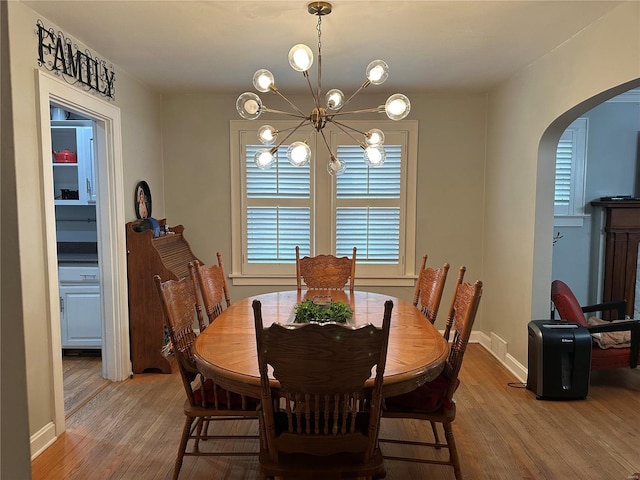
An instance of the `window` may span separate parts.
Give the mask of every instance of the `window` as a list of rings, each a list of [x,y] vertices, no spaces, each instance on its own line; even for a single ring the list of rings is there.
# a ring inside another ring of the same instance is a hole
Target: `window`
[[[329,155],[321,138],[308,137],[308,132],[296,132],[279,148],[274,166],[264,171],[255,166],[253,159],[257,150],[263,147],[257,140],[257,129],[262,125],[249,121],[231,121],[232,203],[232,279],[235,284],[261,284],[280,285],[295,284],[295,245],[300,246],[302,256],[330,253],[340,256],[351,256],[353,247],[357,247],[357,276],[359,285],[413,285],[415,250],[415,196],[417,140],[417,121],[379,122],[350,121],[349,126],[364,131],[375,126],[385,131],[386,162],[379,168],[368,168],[362,158],[362,149],[351,136],[331,126],[325,127],[324,132],[332,151],[348,163],[344,174],[334,178],[326,171]],[[309,165],[301,168],[291,166],[284,156],[289,143],[298,140],[309,141],[314,156]],[[269,121],[271,125],[283,132],[297,123]]]
[[[586,171],[586,147],[588,120],[584,118],[579,118],[568,127],[560,138],[557,148],[556,157],[554,208],[555,226],[581,226],[584,215]]]

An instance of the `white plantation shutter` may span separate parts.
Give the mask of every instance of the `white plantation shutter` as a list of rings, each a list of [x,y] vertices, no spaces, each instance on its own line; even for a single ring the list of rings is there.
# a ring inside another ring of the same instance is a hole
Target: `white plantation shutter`
[[[287,145],[281,146],[276,153],[277,160],[271,168],[263,170],[258,168],[254,162],[254,156],[258,150],[264,148],[264,145],[247,145],[245,158],[246,168],[246,192],[249,198],[291,198],[308,199],[310,195],[310,167],[295,167],[288,162],[286,158]]]
[[[565,130],[558,143],[556,155],[555,189],[554,198],[554,215],[563,217],[580,216],[584,214],[584,189],[586,174],[586,149],[587,119],[581,118],[575,121]]]
[[[272,207],[247,207],[247,262],[252,263],[293,263],[295,259],[295,245],[300,246],[301,254],[308,255],[310,234],[310,212],[308,208],[294,208],[276,206]]]
[[[401,159],[402,145],[385,145],[386,161],[381,167],[369,168],[362,160],[362,149],[357,145],[338,145],[337,150],[338,157],[347,161],[348,168],[343,175],[337,177],[336,186],[336,204],[335,219],[336,241],[336,256],[351,256],[353,246],[357,247],[357,263],[384,264],[400,264],[401,178]]]
[[[310,167],[294,167],[286,160],[286,152],[288,145],[281,146],[276,154],[276,162],[270,169],[261,170],[254,163],[255,152],[264,145],[246,145],[245,152],[246,184],[246,263],[295,263],[295,246],[299,245],[302,254],[309,255],[311,229],[310,188]]]
[[[573,146],[573,132],[570,131],[564,134],[560,140],[557,148],[556,159],[555,191],[554,204],[558,207],[563,207],[568,210],[571,198],[571,177],[574,151]]]

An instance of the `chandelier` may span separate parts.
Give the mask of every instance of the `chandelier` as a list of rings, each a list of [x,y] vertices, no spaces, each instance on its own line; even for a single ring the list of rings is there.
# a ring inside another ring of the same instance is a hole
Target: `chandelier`
[[[258,131],[258,138],[263,147],[256,152],[254,159],[256,166],[261,169],[270,168],[274,163],[279,147],[295,132],[302,127],[309,126],[320,134],[329,152],[330,158],[327,168],[330,174],[337,175],[345,172],[346,164],[344,159],[337,158],[332,152],[324,132],[324,127],[328,124],[332,124],[353,139],[363,150],[363,160],[370,167],[378,167],[384,163],[386,156],[384,148],[384,133],[377,128],[364,132],[344,124],[339,120],[342,115],[365,113],[385,113],[392,120],[403,120],[410,112],[410,101],[405,95],[397,93],[390,96],[383,105],[367,109],[348,111],[343,110],[359,92],[370,85],[380,85],[387,79],[389,72],[388,64],[381,60],[375,60],[369,63],[365,71],[366,79],[362,84],[350,97],[346,98],[342,91],[334,88],[327,91],[324,100],[325,104],[321,104],[322,91],[321,80],[322,55],[321,48],[321,17],[332,12],[332,5],[327,2],[316,1],[308,4],[308,13],[317,16],[318,43],[317,48],[317,84],[314,91],[309,75],[309,71],[313,64],[313,53],[309,47],[303,44],[294,45],[290,50],[288,57],[291,68],[302,73],[308,84],[313,100],[314,107],[310,114],[306,114],[284,95],[275,85],[274,76],[269,70],[260,69],[254,74],[253,83],[256,90],[263,93],[272,92],[284,99],[291,108],[290,112],[271,109],[264,105],[259,96],[252,92],[241,93],[236,102],[236,108],[241,117],[250,120],[255,120],[264,112],[291,116],[300,120],[296,126],[278,131],[270,125],[262,125]],[[292,165],[301,167],[309,163],[311,156],[311,149],[306,141],[295,141],[289,145],[286,155],[288,160]],[[277,143],[278,135],[288,131],[285,137]],[[360,134],[361,141],[355,137]]]

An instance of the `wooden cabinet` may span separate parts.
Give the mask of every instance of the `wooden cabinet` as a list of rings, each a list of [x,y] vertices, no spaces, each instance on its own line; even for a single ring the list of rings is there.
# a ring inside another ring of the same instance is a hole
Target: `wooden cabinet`
[[[605,245],[603,295],[603,302],[623,299],[627,299],[627,315],[633,318],[634,308],[638,254],[638,248],[640,241],[640,201],[634,200],[616,200],[614,201],[601,201],[591,202],[592,206],[603,208],[605,213]]]
[[[133,373],[153,372],[170,373],[171,369],[169,362],[161,352],[165,342],[164,314],[153,279],[154,275],[159,275],[163,281],[171,279],[175,280],[189,275],[188,263],[197,259],[183,235],[184,229],[181,225],[169,228],[169,234],[155,238],[151,229],[140,232],[134,231],[139,221],[126,223],[127,249],[130,336],[132,368]],[[165,219],[158,221],[162,227],[167,223]]]
[[[53,151],[58,152],[68,150],[76,154],[76,162],[72,163],[56,162],[52,155],[53,178],[54,184],[54,204],[59,205],[80,205],[95,204],[96,196],[93,142],[93,122],[84,120],[51,121],[51,141]]]
[[[99,273],[98,266],[60,266],[59,271],[60,284],[59,288],[61,317],[61,340],[62,348],[75,349],[101,349],[101,339],[102,335],[101,320]]]

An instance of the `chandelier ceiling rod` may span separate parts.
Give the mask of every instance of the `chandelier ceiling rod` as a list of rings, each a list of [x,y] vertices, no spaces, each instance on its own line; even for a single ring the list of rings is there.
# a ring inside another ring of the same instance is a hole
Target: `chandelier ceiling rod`
[[[306,125],[321,134],[330,156],[330,161],[327,167],[330,174],[335,175],[341,174],[346,168],[345,160],[335,157],[323,130],[327,123],[331,123],[355,141],[364,151],[363,160],[371,167],[378,167],[384,163],[386,156],[384,148],[384,134],[379,128],[363,132],[334,119],[338,115],[385,112],[391,120],[401,120],[409,114],[410,102],[406,96],[398,93],[390,96],[384,105],[372,108],[349,111],[343,111],[346,105],[362,90],[372,84],[377,85],[381,84],[387,79],[389,71],[387,64],[381,60],[375,60],[369,63],[365,71],[366,79],[347,100],[339,89],[330,89],[325,96],[326,106],[321,106],[322,90],[322,17],[332,12],[332,5],[328,2],[316,1],[308,4],[307,9],[310,14],[317,16],[317,53],[318,57],[316,90],[312,86],[309,71],[313,63],[313,54],[310,48],[302,44],[294,45],[289,52],[289,63],[293,69],[303,74],[309,87],[313,100],[314,108],[308,116],[290,100],[276,87],[273,75],[269,70],[260,69],[254,74],[253,83],[257,91],[265,93],[271,92],[276,94],[288,103],[295,112],[286,112],[266,107],[258,95],[251,92],[245,92],[238,97],[236,104],[237,111],[244,119],[256,120],[262,113],[271,113],[291,116],[302,120],[276,145],[277,136],[281,132],[269,125],[263,125],[258,131],[258,138],[265,147],[258,150],[254,158],[255,164],[262,169],[270,168],[276,159],[279,149],[297,130]],[[306,166],[311,158],[311,150],[307,141],[297,141],[289,145],[286,156],[289,162],[295,166]],[[363,135],[364,141],[357,140],[351,132]]]

